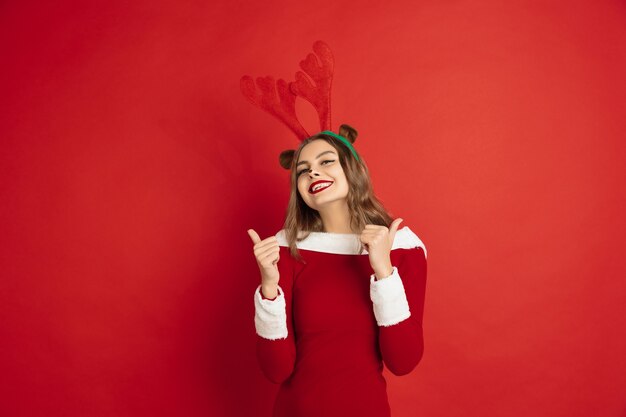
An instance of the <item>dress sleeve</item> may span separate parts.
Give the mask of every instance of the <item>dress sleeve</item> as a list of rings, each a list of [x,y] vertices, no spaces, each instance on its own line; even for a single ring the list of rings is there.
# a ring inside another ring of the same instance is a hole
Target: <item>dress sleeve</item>
[[[422,324],[424,306],[427,265],[425,252],[422,247],[407,249],[392,250],[392,262],[394,266],[392,276],[379,280],[375,280],[375,276],[371,275],[370,293],[374,306],[374,311],[379,328],[379,347],[386,366],[394,375],[405,375],[412,371],[422,358],[424,346]]]
[[[295,362],[295,340],[293,328],[292,309],[292,287],[294,267],[288,248],[281,246],[278,267],[280,276],[278,296],[271,300],[264,297],[261,292],[261,285],[257,287],[254,294],[255,310],[255,327],[257,335],[257,359],[261,369],[266,378],[274,383],[280,384],[291,375]]]

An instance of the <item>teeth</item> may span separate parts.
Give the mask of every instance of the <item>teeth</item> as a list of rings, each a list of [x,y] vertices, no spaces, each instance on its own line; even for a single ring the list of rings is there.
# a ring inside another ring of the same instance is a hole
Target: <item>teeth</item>
[[[331,185],[331,183],[321,183],[323,184],[319,184],[313,187],[312,191],[316,191],[321,188],[324,188]]]

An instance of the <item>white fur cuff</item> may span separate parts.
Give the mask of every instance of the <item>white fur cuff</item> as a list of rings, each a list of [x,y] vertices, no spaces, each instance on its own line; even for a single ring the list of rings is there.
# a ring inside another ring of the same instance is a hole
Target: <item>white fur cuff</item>
[[[283,339],[287,338],[288,332],[287,326],[286,305],[284,294],[279,285],[278,288],[278,295],[276,299],[272,300],[263,299],[261,295],[261,284],[256,289],[254,296],[255,308],[255,323],[256,333],[263,338],[271,340]]]
[[[370,297],[373,303],[375,318],[379,326],[389,326],[394,325],[410,317],[410,311],[403,284],[396,267],[394,265],[392,274],[388,277],[376,281],[375,274],[372,274],[370,280]]]

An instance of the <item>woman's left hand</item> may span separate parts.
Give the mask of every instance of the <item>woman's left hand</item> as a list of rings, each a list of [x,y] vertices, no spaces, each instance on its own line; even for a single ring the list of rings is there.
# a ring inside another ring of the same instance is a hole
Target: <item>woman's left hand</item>
[[[399,225],[403,220],[401,217],[393,221],[389,228],[384,226],[367,224],[360,236],[360,240],[364,245],[368,252],[370,264],[374,272],[377,279],[384,278],[390,276],[393,271],[390,258],[390,254],[394,239],[396,233]]]

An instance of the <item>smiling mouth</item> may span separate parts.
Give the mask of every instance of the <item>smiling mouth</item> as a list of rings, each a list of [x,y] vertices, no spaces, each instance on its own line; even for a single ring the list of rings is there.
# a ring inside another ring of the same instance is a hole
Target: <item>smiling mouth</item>
[[[326,189],[332,185],[334,183],[332,182],[322,182],[324,183],[319,183],[310,188],[309,193],[312,194],[316,194]]]

